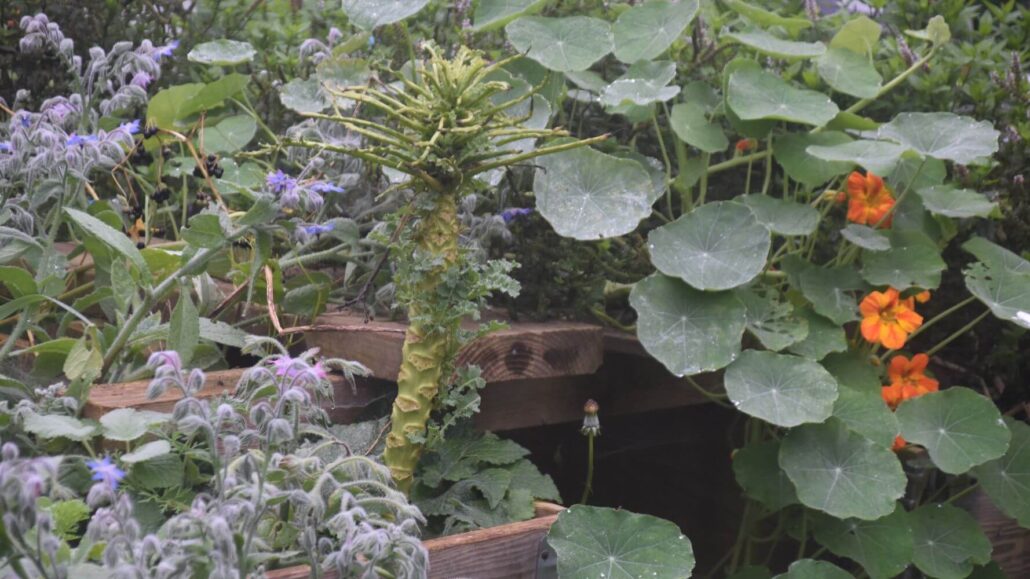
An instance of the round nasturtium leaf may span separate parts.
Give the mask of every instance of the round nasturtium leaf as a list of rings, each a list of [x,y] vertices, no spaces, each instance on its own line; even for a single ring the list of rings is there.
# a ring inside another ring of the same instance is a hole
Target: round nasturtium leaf
[[[831,416],[837,394],[837,382],[830,373],[817,363],[799,357],[754,350],[745,350],[725,371],[724,383],[729,398],[740,411],[778,426],[791,427],[801,424],[821,422]]]
[[[839,567],[829,562],[810,559],[802,559],[792,563],[787,572],[774,577],[774,579],[853,579],[852,575],[848,573]]]
[[[548,69],[563,72],[585,70],[612,50],[612,31],[609,23],[597,18],[582,16],[555,18],[524,16],[508,24],[506,30],[508,38],[517,51],[522,52]]]
[[[790,352],[818,362],[832,352],[842,352],[848,349],[845,332],[841,326],[816,313],[810,309],[805,308],[798,310],[798,315],[804,319],[808,326],[808,333],[805,338],[789,347]]]
[[[428,4],[430,0],[343,0],[342,7],[351,23],[364,30],[371,30],[378,27],[402,21],[418,13]]]
[[[997,269],[1014,273],[1030,273],[1030,262],[1010,251],[981,237],[974,237],[962,245],[962,248],[972,254],[990,269]]]
[[[997,152],[1000,133],[995,129],[989,121],[977,121],[971,118],[944,112],[932,113],[900,113],[877,130],[877,138],[895,141],[908,150],[914,151],[922,156],[951,161],[962,164],[978,164]]]
[[[785,17],[755,5],[755,3],[742,0],[727,0],[726,4],[732,9],[756,25],[764,27],[780,27],[787,31],[791,36],[795,36],[802,30],[812,26],[812,22],[806,18],[792,17]]]
[[[691,375],[723,368],[737,357],[746,323],[746,309],[732,292],[704,292],[696,290],[679,280],[656,273],[636,283],[630,295],[630,304],[638,314],[637,333],[643,347],[677,376]]]
[[[840,231],[841,235],[850,242],[863,249],[874,252],[879,251],[885,251],[891,248],[890,240],[881,232],[865,225],[851,223]]]
[[[761,69],[755,69],[748,67],[735,72],[730,76],[727,87],[727,102],[735,114],[742,120],[772,119],[818,126],[823,126],[837,115],[839,110],[836,104],[824,94],[814,91],[797,88],[778,76]]]
[[[897,166],[902,154],[906,152],[906,147],[887,141],[859,140],[835,145],[810,145],[806,150],[809,155],[827,161],[856,164],[879,175],[887,175]]]
[[[122,441],[131,441],[141,437],[148,432],[150,426],[164,422],[169,419],[169,415],[150,411],[140,411],[133,408],[120,408],[111,411],[100,417],[99,421],[102,427],[102,435],[109,440]]]
[[[232,116],[224,119],[214,126],[205,126],[201,132],[204,153],[234,153],[242,149],[253,139],[256,134],[258,126],[254,118],[246,114]]]
[[[870,55],[878,46],[881,30],[879,24],[864,15],[860,15],[847,21],[834,36],[830,43],[830,48],[843,48],[861,55]]]
[[[224,66],[241,64],[252,61],[257,52],[248,42],[224,39],[220,39],[203,43],[193,48],[187,55],[189,61],[203,64]]]
[[[765,195],[752,194],[735,197],[734,201],[741,203],[751,209],[759,223],[766,227],[773,233],[786,236],[793,236],[808,235],[814,232],[818,225],[820,217],[818,211],[809,205]]]
[[[593,240],[619,236],[634,230],[642,219],[652,213],[649,198],[653,185],[650,176],[638,162],[628,159],[620,159],[586,147],[546,156],[536,161],[537,167],[534,182],[537,209],[560,235],[582,240]]]
[[[778,292],[773,287],[763,291],[759,288],[742,288],[736,292],[739,299],[746,306],[747,331],[756,337],[766,349],[779,351],[803,340],[808,334],[808,321],[795,314],[793,305],[780,297]]]
[[[500,28],[504,26],[514,19],[531,12],[536,12],[546,4],[546,0],[480,0],[476,5],[472,22],[472,32],[486,32]]]
[[[1013,419],[1005,419],[1012,434],[1010,445],[1004,456],[975,467],[973,473],[979,481],[982,488],[1002,512],[1018,521],[1023,528],[1030,528],[1030,425]]]
[[[750,209],[735,202],[713,202],[697,208],[673,222],[652,231],[647,239],[653,263],[663,273],[681,278],[692,286],[702,290],[722,290],[735,288],[750,282],[763,270],[771,243],[770,232],[757,221]]]
[[[814,157],[807,152],[808,146],[832,146],[852,142],[851,138],[844,133],[836,131],[825,131],[820,133],[810,134],[805,133],[789,134],[776,138],[774,152],[775,158],[790,178],[812,188],[822,185],[837,176],[849,172],[854,165],[852,161],[827,161]]]
[[[146,461],[161,456],[165,455],[171,452],[171,446],[169,442],[165,440],[155,440],[144,444],[137,448],[133,451],[122,455],[120,461],[127,464],[133,464]]]
[[[676,104],[671,108],[669,121],[671,128],[679,139],[705,152],[712,153],[725,151],[729,144],[727,137],[719,125],[708,120],[705,109],[702,105],[690,102]]]
[[[907,480],[897,456],[890,450],[876,445],[860,435],[849,430],[841,421],[832,418],[822,424],[806,424],[791,430],[783,440],[780,455],[780,465],[794,484],[802,504],[839,518],[877,519],[893,512],[897,501],[904,495]]]
[[[937,245],[928,237],[920,231],[903,230],[893,230],[890,235],[891,248],[885,251],[863,252],[862,256],[863,266],[861,273],[863,278],[874,286],[890,286],[900,291],[914,287],[926,289],[935,289],[940,285],[941,274],[946,268]]]
[[[665,102],[676,96],[681,91],[679,86],[661,86],[651,80],[634,78],[617,79],[607,86],[599,97],[599,102],[606,107],[615,107],[627,104],[639,106],[644,106],[659,102]]]
[[[294,78],[279,89],[280,102],[289,109],[299,113],[317,113],[326,109],[329,105],[316,78],[302,79]]]
[[[977,522],[968,512],[949,504],[926,504],[910,512],[909,517],[914,542],[913,561],[918,569],[931,577],[939,579],[963,579],[969,575],[975,564],[985,564],[990,561],[992,546]]]
[[[804,59],[817,57],[826,53],[826,46],[820,42],[812,43],[786,40],[778,38],[761,29],[757,29],[746,32],[733,32],[722,35],[723,37],[740,43],[762,54],[783,59]]]
[[[970,292],[990,308],[991,312],[997,317],[1030,330],[1030,272],[1014,271],[1000,267],[990,267],[982,263],[974,263],[965,273],[965,283]]]
[[[899,431],[899,427],[895,415],[884,402],[877,386],[877,391],[861,390],[839,382],[838,397],[834,405],[833,416],[845,423],[849,429],[861,435],[886,448],[891,447]]]
[[[881,89],[882,78],[867,57],[843,48],[832,48],[818,58],[815,63],[819,74],[833,89],[858,98],[875,98]]]
[[[1008,448],[1011,434],[994,403],[990,400],[967,388],[955,387],[943,391],[930,393],[903,402],[896,410],[902,436],[909,442],[926,447],[931,459],[938,468],[949,474],[962,474],[975,466],[1003,456]]]
[[[815,312],[838,324],[844,324],[858,319],[858,304],[854,292],[867,290],[868,286],[852,266],[843,266],[832,268],[814,266],[805,269],[799,276],[799,283],[802,293],[812,304]]]
[[[656,517],[608,508],[576,505],[562,512],[549,531],[546,539],[557,554],[558,573],[564,579],[638,579],[642,577],[657,579],[680,579],[691,576],[695,561],[691,543],[673,523]]]
[[[641,60],[650,60],[662,54],[679,36],[695,17],[699,9],[699,0],[680,0],[676,2],[669,2],[665,0],[652,0],[634,7],[622,13],[616,21],[613,28],[614,38],[614,54],[620,61],[631,64]]]
[[[922,199],[925,207],[933,213],[955,218],[986,217],[997,208],[997,203],[991,201],[981,194],[971,190],[958,188],[948,185],[938,185],[920,189],[916,191]]]
[[[907,511],[899,506],[892,514],[872,521],[865,521],[854,519],[843,520],[820,514],[815,517],[813,528],[815,538],[831,552],[841,557],[846,557],[860,563],[871,579],[889,579],[897,576],[905,570],[912,561],[914,543]]]
[[[798,502],[793,484],[779,466],[778,460],[780,445],[779,441],[772,440],[749,444],[733,453],[732,465],[736,480],[748,496],[763,503],[771,510],[775,511]]]

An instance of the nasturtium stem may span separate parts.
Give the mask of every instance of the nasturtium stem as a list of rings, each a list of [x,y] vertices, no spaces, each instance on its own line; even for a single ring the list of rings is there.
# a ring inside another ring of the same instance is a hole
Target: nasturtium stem
[[[990,313],[990,310],[987,310],[933,347],[926,351],[927,356],[931,356],[942,349],[950,343],[962,335],[970,330]]]
[[[740,165],[751,163],[758,160],[764,159],[771,155],[771,151],[768,150],[748,155],[743,155],[709,166],[706,173],[709,175],[736,167]]]
[[[675,219],[675,215],[672,202],[671,173],[672,170],[670,157],[662,133],[662,128],[658,121],[657,112],[652,114],[652,120],[660,150],[662,154],[665,167],[665,193],[667,209],[667,214],[670,220]],[[666,115],[668,119],[667,110]]]
[[[898,86],[905,80],[925,65],[932,57],[936,51],[938,45],[933,45],[927,53],[927,54],[915,62],[907,69],[882,87],[874,97],[865,98],[860,100],[844,111],[847,113],[856,114],[867,106]]]
[[[588,443],[588,456],[586,480],[583,493],[579,502],[579,504],[586,504],[592,491],[592,485],[594,473],[594,463],[595,461],[594,446],[595,433],[587,433]]]

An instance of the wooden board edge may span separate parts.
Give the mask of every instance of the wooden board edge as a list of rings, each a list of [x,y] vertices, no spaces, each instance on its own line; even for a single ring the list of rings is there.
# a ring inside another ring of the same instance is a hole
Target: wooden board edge
[[[424,544],[429,552],[431,559],[433,554],[453,549],[474,545],[495,539],[547,531],[566,507],[543,501],[537,501],[534,506],[536,515],[533,519],[459,534],[425,541]],[[266,572],[267,579],[305,579],[310,577],[310,565],[299,565]],[[333,570],[322,575],[326,579],[337,579],[337,574]]]

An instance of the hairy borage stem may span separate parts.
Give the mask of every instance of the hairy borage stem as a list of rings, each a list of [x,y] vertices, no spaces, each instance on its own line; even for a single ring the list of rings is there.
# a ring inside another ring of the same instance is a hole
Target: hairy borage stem
[[[555,129],[528,129],[522,125],[530,116],[513,109],[533,96],[535,90],[512,95],[510,84],[494,79],[513,58],[489,64],[478,52],[462,47],[452,59],[443,58],[434,46],[428,45],[426,60],[417,64],[413,80],[400,76],[401,86],[360,86],[331,92],[335,95],[364,105],[369,119],[343,115],[310,114],[310,118],[338,124],[366,139],[367,147],[355,148],[313,141],[293,140],[283,144],[346,154],[376,165],[389,167],[411,176],[413,197],[396,226],[400,232],[390,244],[397,268],[394,278],[399,303],[406,308],[409,322],[404,341],[397,396],[393,406],[391,432],[387,435],[384,459],[398,488],[409,491],[422,449],[431,412],[437,407],[440,390],[450,383],[456,355],[462,344],[461,319],[476,310],[483,295],[497,287],[488,287],[476,271],[483,266],[470,262],[458,242],[460,231],[457,207],[460,199],[476,187],[473,176],[492,169],[505,168],[538,156],[564,151],[599,141],[606,136],[525,150],[510,146],[520,140],[562,137],[568,133]]]

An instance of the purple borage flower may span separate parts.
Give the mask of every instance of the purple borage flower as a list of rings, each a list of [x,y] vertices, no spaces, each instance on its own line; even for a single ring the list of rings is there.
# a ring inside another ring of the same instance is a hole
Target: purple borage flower
[[[535,211],[531,208],[509,208],[502,211],[500,215],[505,223],[509,224],[522,217],[527,217]]]
[[[328,375],[321,362],[309,366],[302,360],[293,358],[288,355],[282,355],[272,359],[271,364],[277,376],[293,379],[306,369],[310,369],[314,376],[321,380],[328,380]]]
[[[13,150],[12,145],[8,142],[0,142],[0,152],[12,152]]]
[[[19,115],[19,122],[23,128],[29,128],[31,124],[31,118],[28,114]]]
[[[85,463],[92,473],[92,480],[104,482],[110,486],[112,490],[117,489],[118,484],[124,477],[126,473],[114,464],[108,455],[99,460],[90,460]]]
[[[131,85],[137,86],[141,88],[146,89],[149,84],[153,81],[152,75],[142,71],[135,73],[130,82]]]

